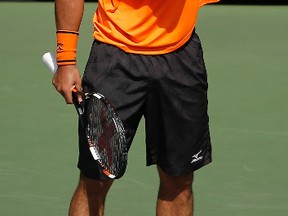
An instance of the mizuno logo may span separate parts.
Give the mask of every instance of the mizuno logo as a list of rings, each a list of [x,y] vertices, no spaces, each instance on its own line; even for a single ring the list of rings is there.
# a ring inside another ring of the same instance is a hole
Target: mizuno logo
[[[201,149],[198,153],[192,156],[191,164],[203,159],[203,156],[199,156],[202,151]]]

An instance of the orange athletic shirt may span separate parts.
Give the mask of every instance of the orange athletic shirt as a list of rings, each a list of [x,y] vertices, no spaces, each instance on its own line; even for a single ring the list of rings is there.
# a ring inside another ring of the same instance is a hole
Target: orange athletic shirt
[[[106,43],[114,45],[125,51],[130,53],[151,55],[164,54],[176,50],[188,41],[193,31],[196,21],[199,8],[203,5],[209,3],[217,2],[220,0],[98,0],[98,7],[93,17],[94,29],[93,37],[97,40]]]

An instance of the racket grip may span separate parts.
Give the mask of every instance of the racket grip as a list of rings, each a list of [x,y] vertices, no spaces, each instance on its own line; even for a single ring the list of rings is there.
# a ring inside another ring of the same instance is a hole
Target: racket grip
[[[56,61],[56,60],[51,52],[45,52],[47,53],[43,54],[42,59],[43,62],[48,68],[52,74],[56,73],[58,67]]]

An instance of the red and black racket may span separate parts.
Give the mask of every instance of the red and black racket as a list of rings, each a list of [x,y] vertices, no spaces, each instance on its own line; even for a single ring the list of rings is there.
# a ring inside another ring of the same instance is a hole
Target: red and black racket
[[[104,174],[112,179],[121,177],[125,172],[127,164],[127,158],[128,152],[125,134],[125,131],[123,123],[107,99],[101,93],[86,93],[83,95],[84,99],[80,105],[76,96],[78,93],[76,89],[72,90],[73,102],[78,114],[80,123],[85,131],[86,136],[89,149],[93,157],[99,164]],[[43,62],[47,65],[51,72],[54,73],[57,71],[57,65],[55,60],[51,53],[45,53],[42,58]]]

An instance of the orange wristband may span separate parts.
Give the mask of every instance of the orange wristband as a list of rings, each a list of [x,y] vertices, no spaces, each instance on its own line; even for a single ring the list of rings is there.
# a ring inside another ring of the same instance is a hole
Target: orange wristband
[[[58,30],[56,34],[57,42],[57,47],[56,54],[57,64],[58,66],[67,65],[75,65],[76,63],[76,55],[78,38],[79,32],[75,31],[62,30]]]

